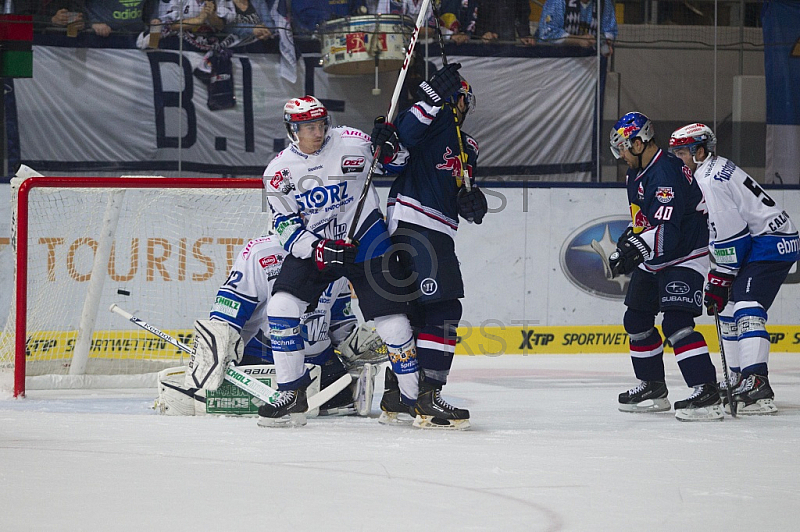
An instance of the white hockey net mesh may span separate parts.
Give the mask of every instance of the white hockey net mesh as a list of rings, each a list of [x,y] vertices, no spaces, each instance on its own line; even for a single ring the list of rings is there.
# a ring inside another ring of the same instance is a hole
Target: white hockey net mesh
[[[248,239],[267,233],[271,217],[262,205],[262,190],[237,187],[247,180],[219,179],[221,188],[193,188],[193,179],[163,179],[164,185],[154,189],[124,188],[33,188],[29,195],[28,261],[15,267],[27,271],[27,324],[26,369],[29,387],[59,387],[58,379],[49,379],[50,384],[31,385],[31,376],[72,375],[85,382],[88,375],[124,375],[147,374],[184,363],[189,358],[172,346],[108,310],[112,302],[189,345],[193,320],[207,317],[217,290],[226,279],[236,252]],[[16,305],[12,305],[0,342],[0,367],[13,368],[14,361]],[[88,357],[79,353],[82,342],[88,349]],[[16,219],[12,221],[12,241],[16,236]],[[16,187],[12,186],[12,202],[16,201]]]

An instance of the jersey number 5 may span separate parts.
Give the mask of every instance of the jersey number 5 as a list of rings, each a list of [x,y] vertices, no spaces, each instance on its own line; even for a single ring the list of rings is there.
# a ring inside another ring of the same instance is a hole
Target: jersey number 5
[[[655,218],[660,220],[667,221],[671,218],[673,211],[673,206],[660,206],[657,210],[654,215]]]
[[[748,176],[744,182],[744,186],[750,190],[756,197],[760,197],[762,203],[767,206],[771,207],[775,206],[775,201],[754,181]]]

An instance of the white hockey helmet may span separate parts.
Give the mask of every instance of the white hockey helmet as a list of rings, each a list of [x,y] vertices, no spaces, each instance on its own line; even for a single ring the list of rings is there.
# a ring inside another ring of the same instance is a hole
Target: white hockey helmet
[[[293,142],[298,142],[297,132],[299,123],[307,122],[324,121],[326,135],[331,124],[331,120],[327,110],[323,104],[316,98],[309,95],[298,98],[294,98],[288,101],[284,107],[284,121],[289,139]]]
[[[669,140],[669,150],[672,154],[676,149],[683,148],[689,148],[691,155],[695,157],[698,147],[703,146],[708,154],[714,153],[716,145],[716,137],[712,130],[707,126],[701,123],[695,123],[680,128],[673,132]]]
[[[620,149],[630,149],[634,141],[638,137],[645,144],[654,138],[654,128],[651,120],[643,114],[638,112],[631,112],[626,114],[617,121],[613,127],[610,136],[611,151],[615,158],[620,159]]]

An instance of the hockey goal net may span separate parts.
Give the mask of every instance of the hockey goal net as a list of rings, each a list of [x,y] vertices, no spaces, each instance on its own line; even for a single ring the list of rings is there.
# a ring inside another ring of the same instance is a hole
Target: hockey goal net
[[[0,342],[0,368],[12,373],[15,397],[32,388],[155,386],[155,372],[184,363],[187,355],[107,310],[113,302],[187,343],[194,319],[207,317],[216,292],[226,278],[238,249],[249,239],[266,233],[271,222],[260,179],[125,177],[118,178],[36,177],[12,180],[12,242],[15,254],[15,276],[13,301]]]

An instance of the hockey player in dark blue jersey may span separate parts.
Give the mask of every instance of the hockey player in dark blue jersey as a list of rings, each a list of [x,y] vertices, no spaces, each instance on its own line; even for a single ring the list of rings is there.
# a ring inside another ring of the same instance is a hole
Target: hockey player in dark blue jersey
[[[677,157],[660,149],[655,142],[653,124],[644,114],[633,112],[623,116],[611,130],[611,149],[616,158],[622,158],[629,166],[626,183],[632,223],[619,240],[608,261],[611,275],[631,274],[625,304],[624,327],[630,338],[630,350],[635,375],[641,382],[638,386],[619,395],[619,410],[626,412],[656,412],[670,409],[664,371],[662,337],[654,326],[657,314],[663,313],[662,328],[666,343],[673,348],[677,362],[686,382],[694,391],[687,399],[675,402],[676,418],[686,421],[723,419],[723,411],[716,382],[716,374],[704,337],[694,329],[696,317],[702,313],[704,277],[708,267],[708,234],[706,209],[702,194],[690,171]]]
[[[450,64],[435,72],[430,80],[421,82],[419,90],[420,100],[397,117],[396,126],[378,121],[373,132],[374,146],[383,146],[384,140],[396,135],[409,152],[409,162],[391,186],[388,203],[387,220],[392,240],[411,291],[410,313],[417,332],[417,355],[421,370],[419,396],[412,412],[415,426],[430,428],[468,428],[469,410],[452,407],[440,397],[440,390],[446,384],[455,349],[456,328],[462,314],[460,299],[464,297],[464,288],[454,243],[459,216],[480,225],[487,210],[486,198],[473,181],[479,151],[477,142],[459,129],[475,101],[471,86],[458,74],[460,64]],[[385,394],[381,404],[383,421],[396,419],[397,407],[391,400],[392,394]],[[387,390],[392,391],[395,386],[393,376],[387,371]]]

